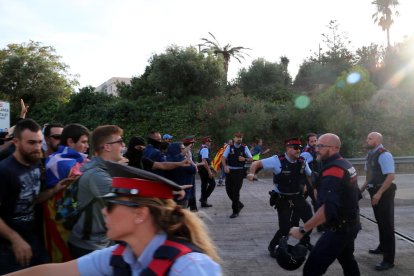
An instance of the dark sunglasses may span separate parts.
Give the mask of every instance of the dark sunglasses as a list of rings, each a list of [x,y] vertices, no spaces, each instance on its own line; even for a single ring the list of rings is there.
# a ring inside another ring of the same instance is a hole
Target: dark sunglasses
[[[298,145],[294,145],[292,146],[288,146],[294,149],[295,150],[300,150],[302,147]]]
[[[59,134],[53,134],[48,137],[50,137],[54,139],[59,140],[61,139],[61,135]]]
[[[119,200],[108,199],[104,200],[105,207],[107,208],[108,213],[112,212],[116,205],[121,205],[133,208],[140,207],[141,205],[135,202],[123,200]]]
[[[124,143],[123,139],[120,139],[115,141],[104,143],[107,144],[117,144],[115,143],[123,144]]]

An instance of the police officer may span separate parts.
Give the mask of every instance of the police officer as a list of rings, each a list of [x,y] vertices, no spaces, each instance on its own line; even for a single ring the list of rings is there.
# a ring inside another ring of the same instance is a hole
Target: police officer
[[[317,181],[321,168],[320,162],[317,158],[317,155],[315,147],[317,142],[317,133],[308,133],[306,136],[307,144],[304,148],[300,156],[304,158],[312,171],[312,176],[310,181],[307,186],[307,194],[311,199],[312,205],[315,212],[318,208],[316,201],[315,191],[316,189]],[[318,228],[318,232],[324,231],[321,224]]]
[[[366,174],[366,180],[363,188],[368,188],[375,217],[378,224],[379,236],[379,246],[375,249],[370,249],[368,253],[375,254],[383,254],[383,261],[376,265],[375,269],[380,271],[389,269],[394,267],[395,249],[394,220],[394,202],[396,186],[393,182],[395,174],[395,168],[392,154],[383,147],[382,142],[383,139],[381,134],[377,132],[373,132],[367,135],[366,143],[369,150],[365,166]]]
[[[340,156],[339,152],[341,144],[339,137],[334,134],[328,133],[319,137],[316,149],[322,161],[323,167],[321,173],[317,199],[320,207],[311,219],[306,222],[303,227],[292,227],[289,234],[298,239],[302,238],[304,234],[320,224],[325,223],[326,229],[312,250],[305,264],[303,275],[323,275],[331,264],[337,259],[343,268],[344,275],[355,276],[360,275],[359,267],[354,257],[354,243],[358,233],[361,228],[359,218],[359,210],[358,201],[360,198],[360,193],[357,181],[357,176],[355,168],[347,161]]]
[[[201,195],[200,197],[201,207],[212,207],[212,205],[207,202],[208,197],[209,197],[215,188],[216,184],[214,177],[214,173],[215,173],[211,167],[211,161],[209,155],[209,151],[211,144],[212,140],[210,136],[205,136],[207,137],[202,138],[202,145],[198,153],[198,159],[199,163],[198,172],[200,176],[201,184]]]
[[[301,141],[297,138],[294,138],[285,140],[285,147],[286,151],[284,155],[277,156],[277,155],[268,158],[253,162],[247,177],[250,181],[253,181],[256,170],[260,168],[273,170],[273,180],[275,187],[271,194],[271,205],[275,207],[278,213],[279,225],[279,229],[275,234],[268,247],[271,256],[275,258],[275,249],[282,237],[288,235],[290,227],[299,225],[300,218],[305,222],[312,217],[312,211],[310,206],[304,198],[304,193],[306,182],[308,181],[307,176],[311,176],[311,171],[305,160],[299,156],[301,147]]]
[[[245,206],[240,201],[240,193],[245,175],[245,171],[244,167],[246,162],[252,162],[252,156],[248,147],[244,144],[242,144],[243,135],[239,132],[234,134],[233,143],[225,149],[222,159],[222,163],[226,176],[225,180],[226,190],[228,196],[232,202],[232,208],[233,212],[230,216],[230,218],[234,218],[238,217],[240,210]]]

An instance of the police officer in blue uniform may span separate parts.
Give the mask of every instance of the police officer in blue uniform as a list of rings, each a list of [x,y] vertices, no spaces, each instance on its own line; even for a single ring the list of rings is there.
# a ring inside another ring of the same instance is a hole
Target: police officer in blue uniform
[[[323,275],[331,264],[337,259],[341,265],[346,276],[356,276],[360,275],[359,267],[354,257],[354,242],[361,227],[359,219],[359,209],[358,202],[360,198],[360,193],[357,181],[357,176],[355,168],[347,161],[340,156],[339,152],[341,144],[339,137],[334,134],[328,133],[319,137],[316,148],[322,162],[323,167],[320,175],[317,198],[320,207],[311,219],[306,222],[303,227],[294,227],[290,230],[290,234],[297,239],[301,239],[305,233],[310,231],[315,227],[321,224],[325,223],[325,231],[314,246],[305,264],[304,268],[303,275],[307,276],[312,275]]]
[[[107,228],[107,235],[110,239],[120,241],[120,244],[100,250],[95,251],[78,259],[64,263],[43,265],[20,271],[18,275],[106,275],[122,276],[127,275],[177,275],[186,276],[199,275],[206,276],[222,274],[218,256],[214,246],[200,218],[195,214],[178,206],[173,200],[173,191],[179,192],[182,188],[173,182],[157,175],[135,168],[112,162],[107,162],[108,171],[112,177],[112,186],[110,192],[102,198],[107,206],[102,210]]]
[[[244,144],[242,144],[243,135],[239,132],[234,134],[233,143],[225,149],[222,158],[222,163],[226,176],[225,180],[226,190],[228,196],[232,202],[232,208],[233,212],[230,216],[230,218],[234,218],[238,217],[240,211],[244,206],[244,204],[240,202],[240,191],[243,184],[243,180],[245,176],[245,169],[244,167],[246,162],[252,162],[252,156],[248,147]]]
[[[289,231],[292,226],[298,226],[300,219],[305,222],[312,217],[312,211],[310,206],[304,197],[306,182],[308,181],[307,176],[311,176],[311,171],[305,160],[299,156],[301,147],[301,142],[298,138],[286,139],[285,144],[286,151],[284,155],[277,156],[277,155],[268,158],[253,162],[247,177],[250,181],[253,181],[256,170],[260,168],[273,170],[273,181],[275,185],[274,190],[270,192],[271,196],[270,203],[278,211],[279,228],[270,242],[268,248],[271,256],[275,258],[275,249],[282,237],[288,235]]]
[[[311,199],[312,205],[315,212],[318,209],[316,200],[315,193],[317,182],[318,177],[321,169],[321,162],[317,158],[317,154],[315,149],[317,141],[317,133],[308,133],[306,136],[307,144],[304,148],[300,156],[304,158],[312,171],[311,181],[307,184],[307,194]],[[323,231],[322,225],[317,228],[319,232]]]
[[[394,267],[395,249],[394,220],[394,202],[396,186],[393,182],[395,175],[395,167],[393,157],[391,153],[385,149],[382,143],[383,138],[381,134],[377,132],[373,132],[367,135],[366,143],[369,150],[365,166],[366,174],[366,180],[363,188],[368,188],[375,217],[378,224],[379,236],[379,244],[377,248],[368,250],[370,254],[383,254],[383,260],[375,266],[375,269],[380,271],[389,269]]]
[[[216,184],[214,176],[215,172],[212,168],[211,165],[210,152],[209,152],[212,140],[210,136],[205,136],[207,137],[202,138],[202,145],[198,153],[198,163],[199,161],[198,172],[200,177],[201,183],[201,192],[200,199],[201,207],[212,207],[212,204],[209,204],[207,200],[215,188]]]

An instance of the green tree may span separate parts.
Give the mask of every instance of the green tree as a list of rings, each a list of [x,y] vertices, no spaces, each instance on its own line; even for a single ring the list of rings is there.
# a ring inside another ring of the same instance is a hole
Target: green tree
[[[247,69],[244,68],[239,71],[237,83],[245,95],[255,97],[257,98],[283,102],[290,98],[289,90],[291,86],[292,79],[287,70],[288,59],[285,57],[281,57],[281,64],[269,62],[262,58],[257,59],[252,62],[251,66]]]
[[[316,53],[304,60],[304,61],[300,67],[294,82],[295,89],[308,91],[319,90],[320,87],[324,88],[328,85],[332,85],[336,79],[344,70],[348,70],[353,64],[354,58],[352,52],[348,49],[350,42],[346,33],[340,31],[339,26],[336,20],[331,20],[327,26],[328,32],[322,34],[323,47],[320,47]]]
[[[244,53],[244,50],[250,50],[252,49],[240,46],[232,47],[231,44],[227,44],[223,47],[222,48],[219,42],[218,42],[213,34],[209,32],[209,33],[213,40],[212,40],[205,38],[201,38],[204,42],[203,46],[206,47],[200,51],[206,53],[210,52],[214,53],[214,55],[218,56],[222,56],[224,60],[224,67],[226,78],[226,83],[227,81],[227,77],[230,60],[232,58],[234,58],[241,63],[241,59],[244,59],[244,55],[249,55],[246,53]]]
[[[68,73],[69,67],[61,61],[61,57],[55,54],[55,49],[50,46],[44,46],[38,42],[30,41],[29,43],[15,44],[10,44],[4,49],[0,50],[0,91],[2,95],[6,96],[9,101],[13,103],[19,103],[19,99],[24,99],[27,104],[31,106],[31,113],[34,113],[33,109],[36,109],[36,104],[53,100],[62,102],[68,100],[69,96],[73,91],[73,86],[77,84],[76,78]]]
[[[120,85],[120,96],[132,98],[144,95],[150,96],[157,95],[175,98],[182,98],[190,96],[198,96],[209,97],[220,94],[223,90],[225,86],[223,82],[224,71],[219,61],[213,55],[205,55],[198,53],[194,47],[183,48],[176,46],[169,46],[165,53],[155,55],[150,58],[149,63],[143,75],[137,78],[132,79],[131,85]]]
[[[393,11],[392,9],[399,5],[399,1],[397,0],[375,0],[371,3],[375,5],[376,5],[376,10],[377,10],[372,16],[373,20],[374,18],[374,23],[378,24],[382,29],[384,31],[386,31],[387,39],[387,46],[388,50],[391,46],[390,39],[390,29],[394,21],[393,17],[394,15],[398,16],[399,15],[398,11]]]

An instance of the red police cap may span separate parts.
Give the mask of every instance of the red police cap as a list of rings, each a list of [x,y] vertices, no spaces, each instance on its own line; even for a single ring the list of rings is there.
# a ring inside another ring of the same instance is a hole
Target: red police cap
[[[183,143],[187,143],[187,144],[191,143],[195,143],[195,137],[193,136],[189,136],[185,137],[182,141]]]
[[[301,142],[299,138],[291,138],[286,140],[285,141],[285,146],[296,145],[301,146]]]
[[[147,171],[124,165],[120,164],[116,162],[106,161],[105,164],[112,179],[112,183],[110,192],[101,198],[111,198],[123,196],[151,197],[165,199],[173,199],[173,191],[178,191],[183,189],[181,187],[172,181]]]
[[[202,143],[211,142],[212,142],[212,140],[210,136],[207,136],[202,138]]]
[[[243,138],[243,134],[240,132],[236,132],[235,134],[234,132],[234,137]]]

